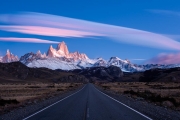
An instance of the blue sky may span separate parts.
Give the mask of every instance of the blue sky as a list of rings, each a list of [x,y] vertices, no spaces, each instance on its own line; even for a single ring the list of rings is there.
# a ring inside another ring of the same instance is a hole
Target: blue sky
[[[108,0],[68,0],[64,1],[60,0],[43,0],[45,1],[29,0],[26,1],[22,0],[1,0],[0,7],[0,16],[5,14],[18,15],[23,12],[30,14],[26,12],[42,13],[46,14],[50,18],[52,14],[58,16],[53,19],[61,17],[66,17],[81,20],[85,20],[84,27],[90,27],[85,25],[87,20],[87,22],[102,23],[106,25],[111,25],[133,29],[140,30],[153,33],[152,35],[157,34],[170,38],[171,39],[165,39],[158,37],[152,37],[152,39],[148,39],[148,37],[151,37],[151,33],[147,35],[148,41],[155,41],[146,46],[143,40],[141,45],[138,37],[136,36],[121,38],[122,34],[119,34],[115,40],[112,36],[113,33],[109,35],[98,36],[94,35],[95,33],[91,36],[75,37],[71,36],[71,37],[39,35],[35,34],[28,34],[16,31],[12,31],[12,27],[10,32],[9,30],[0,29],[0,38],[10,37],[23,38],[34,38],[55,41],[59,42],[64,41],[68,46],[70,52],[78,51],[87,54],[89,58],[103,57],[104,59],[108,59],[112,56],[116,56],[122,59],[128,59],[134,63],[142,64],[160,54],[175,54],[179,53],[179,49],[177,47],[180,41],[180,1],[176,0],[136,0],[114,0],[112,3]],[[4,41],[0,41],[0,55],[4,55],[7,49],[10,49],[12,53],[21,56],[28,52],[35,52],[38,50],[45,53],[51,44],[52,43],[35,43],[13,42],[8,42]],[[22,25],[21,23],[17,23],[5,22],[0,21],[0,26],[13,25]],[[176,48],[172,40],[177,41]],[[97,34],[104,34],[100,29]],[[104,26],[103,28],[109,29],[109,26]],[[57,44],[53,44],[53,48],[57,46]],[[171,44],[171,46],[164,44],[163,43]],[[121,28],[117,28],[117,30],[121,30]],[[71,21],[75,24],[77,22]],[[42,15],[43,18],[46,15]],[[98,32],[94,30],[93,32]],[[31,15],[32,17],[35,15]],[[134,38],[134,42],[132,42]],[[145,60],[138,60],[143,59]]]

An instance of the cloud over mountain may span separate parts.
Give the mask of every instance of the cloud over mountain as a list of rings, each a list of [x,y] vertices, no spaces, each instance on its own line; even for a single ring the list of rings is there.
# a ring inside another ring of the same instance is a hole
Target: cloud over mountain
[[[59,43],[59,42],[47,40],[34,38],[25,38],[11,37],[0,37],[0,41],[4,41],[8,42],[6,41],[13,42],[22,42],[35,43],[48,43],[55,44]]]
[[[147,63],[154,64],[180,64],[180,53],[176,53],[178,54],[161,54],[147,61]]]
[[[17,32],[21,33],[38,35],[47,36],[68,37],[97,37],[95,36],[107,37],[111,39],[111,40],[115,40],[119,42],[122,42],[144,46],[153,47],[163,49],[165,49],[180,50],[180,42],[174,40],[168,37],[158,34],[146,31],[130,28],[125,27],[106,24],[100,23],[84,20],[77,19],[60,16],[47,14],[37,13],[32,13],[26,12],[28,13],[15,14],[11,15],[11,14],[0,15],[0,21],[10,25],[2,25],[0,26],[0,30],[2,30],[10,32]]]

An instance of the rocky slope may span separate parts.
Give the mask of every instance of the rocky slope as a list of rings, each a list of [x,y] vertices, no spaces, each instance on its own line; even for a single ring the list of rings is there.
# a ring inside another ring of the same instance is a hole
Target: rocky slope
[[[87,81],[85,77],[81,75],[79,75],[72,73],[64,71],[58,71],[45,68],[30,68],[20,62],[13,62],[11,63],[0,63],[0,83],[7,82],[85,82]]]
[[[0,83],[15,82],[59,82],[88,82],[101,81],[110,82],[121,81],[122,77],[123,77],[123,73],[120,68],[115,66],[103,67],[92,67],[84,69],[77,69],[68,71],[64,71],[60,69],[54,70],[53,70],[46,68],[30,68],[20,62],[14,62],[10,63],[0,63]]]
[[[122,81],[123,73],[119,67],[115,66],[104,67],[100,66],[102,67],[92,67],[84,69],[80,69],[69,71],[77,74],[83,75],[88,79],[91,81],[89,82],[102,81],[100,82],[104,81],[109,82]]]
[[[127,82],[180,82],[180,68],[178,67],[174,68],[168,68],[164,69],[156,68],[144,71],[144,72],[128,73],[124,73],[124,75],[122,79],[122,81]]]
[[[122,82],[120,81],[127,82],[180,82],[180,68],[175,68],[159,69],[159,68],[143,71],[145,72],[136,72],[132,73],[128,72],[124,72],[119,68],[121,67],[113,66],[113,65],[106,67],[102,66],[98,67],[89,67],[85,69],[77,69],[66,71],[65,71],[61,69],[52,70],[47,68],[30,68],[20,62],[13,62],[9,63],[0,63],[0,82],[26,82],[30,81],[37,82],[35,81],[48,82],[88,82],[88,81],[92,82],[96,81],[107,82]]]

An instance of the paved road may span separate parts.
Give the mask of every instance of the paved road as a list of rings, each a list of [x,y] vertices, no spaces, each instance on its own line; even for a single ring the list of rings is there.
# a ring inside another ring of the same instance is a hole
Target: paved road
[[[114,100],[102,93],[93,86],[93,84],[87,84],[85,87],[78,92],[53,105],[48,107],[43,110],[38,112],[33,115],[26,118],[24,119],[31,120],[147,120],[148,118],[142,114],[132,110],[133,109],[129,108]]]

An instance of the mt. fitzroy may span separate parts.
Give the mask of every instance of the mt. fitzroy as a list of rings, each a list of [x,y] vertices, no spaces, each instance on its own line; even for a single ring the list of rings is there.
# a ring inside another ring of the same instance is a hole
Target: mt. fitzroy
[[[55,70],[56,69],[68,70],[77,69],[83,69],[87,67],[108,67],[112,65],[116,66],[121,68],[122,71],[133,72],[139,71],[143,71],[154,68],[166,68],[177,67],[180,65],[154,65],[150,64],[146,65],[136,65],[131,63],[127,60],[123,60],[117,57],[112,57],[107,61],[101,58],[95,59],[89,59],[86,54],[83,54],[78,52],[70,53],[66,44],[64,43],[66,42],[62,42],[60,43],[59,43],[56,49],[51,46],[49,48],[47,52],[47,54],[41,54],[40,50],[39,52],[38,50],[37,53],[28,53],[21,57],[20,60],[19,60],[17,56],[14,56],[11,52],[10,54],[9,49],[4,57],[0,57],[0,62],[6,63],[11,62],[18,61],[18,60],[27,66],[30,67],[36,67],[34,68],[44,67]]]
[[[76,65],[81,61],[87,61],[90,59],[85,55],[87,54],[82,54],[78,52],[70,53],[69,53],[67,45],[63,42],[61,42],[61,44],[60,42],[55,50],[51,45],[49,48],[47,52],[47,56],[46,54],[41,54],[41,53],[39,50],[36,54],[32,53],[28,53],[23,56],[20,58],[20,62],[21,62],[28,66],[29,67],[44,67],[52,69],[58,69],[67,70],[76,69],[80,69],[80,67]]]
[[[88,67],[101,67],[99,66],[107,67],[113,65],[120,67],[123,71],[141,71],[141,68],[136,67],[132,64],[131,63],[126,61],[127,60],[122,60],[116,57],[112,57],[108,62],[101,58],[95,59],[89,59],[86,54],[83,54],[78,52],[70,53],[66,44],[64,43],[66,42],[62,42],[60,43],[59,43],[56,49],[51,46],[49,48],[47,52],[47,56],[46,54],[41,54],[41,52],[39,50],[36,54],[32,53],[28,53],[26,54],[20,58],[20,61],[29,67],[44,67],[52,69],[73,70],[71,69],[82,69]]]
[[[59,43],[57,47],[57,49],[54,49],[51,45],[47,53],[47,56],[50,57],[60,57],[71,58],[75,60],[84,60],[89,59],[86,54],[80,54],[79,52],[69,53],[68,47],[67,46],[64,41],[60,43]]]

